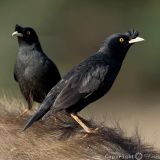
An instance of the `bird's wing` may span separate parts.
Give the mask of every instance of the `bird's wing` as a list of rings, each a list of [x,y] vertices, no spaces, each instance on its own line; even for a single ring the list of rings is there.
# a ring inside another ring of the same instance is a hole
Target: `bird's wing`
[[[14,80],[17,81],[18,81],[15,71],[14,73]]]
[[[109,66],[107,65],[97,64],[99,65],[95,66],[92,65],[86,69],[82,71],[81,70],[77,73],[79,74],[72,75],[74,76],[70,78],[67,84],[57,97],[52,107],[51,108],[51,112],[59,111],[63,109],[65,109],[75,104],[83,98],[84,98],[90,95],[100,87],[100,86],[103,82],[106,74],[107,74]]]
[[[14,80],[17,81],[18,81],[17,74],[16,64],[15,66],[14,64]]]
[[[49,79],[53,78],[55,81],[59,81],[61,78],[61,76],[57,67],[55,63],[47,57],[45,58],[46,60],[45,59],[45,64],[47,67],[47,71],[49,71],[45,74],[47,74],[47,78]]]

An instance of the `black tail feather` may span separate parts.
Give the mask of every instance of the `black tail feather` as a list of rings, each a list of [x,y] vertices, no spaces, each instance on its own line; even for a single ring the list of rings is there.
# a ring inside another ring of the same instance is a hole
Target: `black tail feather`
[[[28,128],[32,126],[33,123],[39,120],[49,111],[51,107],[54,102],[55,98],[56,97],[52,96],[52,92],[49,94],[48,95],[42,103],[40,107],[39,108],[39,109],[29,120],[25,126],[22,131],[24,131]]]
[[[41,110],[40,110],[32,116],[29,120],[25,126],[22,131],[24,131],[33,125],[33,123],[39,120],[43,117],[46,112],[45,112]]]
[[[48,103],[48,106],[46,103],[42,103],[42,105],[41,105],[39,110],[31,117],[25,126],[22,131],[24,131],[28,128],[32,126],[33,123],[41,119],[50,109],[52,103]]]

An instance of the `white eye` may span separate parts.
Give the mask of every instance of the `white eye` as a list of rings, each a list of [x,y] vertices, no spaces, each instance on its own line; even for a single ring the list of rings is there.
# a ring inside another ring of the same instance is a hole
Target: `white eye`
[[[119,41],[119,42],[123,43],[121,42],[124,42],[124,38],[120,38]]]

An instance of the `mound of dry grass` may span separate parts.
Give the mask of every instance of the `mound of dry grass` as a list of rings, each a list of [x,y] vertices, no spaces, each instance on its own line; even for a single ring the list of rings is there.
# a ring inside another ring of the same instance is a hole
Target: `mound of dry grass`
[[[126,137],[120,128],[120,127],[113,128],[109,128],[104,126],[95,124],[93,121],[86,121],[90,127],[94,128],[98,127],[99,129],[96,133],[87,135],[83,131],[74,121],[62,113],[56,116],[59,118],[53,117],[44,121],[40,121],[38,122],[25,132],[21,132],[21,131],[29,116],[21,118],[17,118],[19,111],[23,109],[24,105],[20,101],[15,99],[9,100],[4,96],[0,101],[0,144],[0,160],[63,160],[76,160],[74,159],[83,160],[108,160],[112,159],[117,160],[119,159],[156,160],[160,159],[160,155],[150,146],[143,144],[140,139],[138,135],[131,137]]]

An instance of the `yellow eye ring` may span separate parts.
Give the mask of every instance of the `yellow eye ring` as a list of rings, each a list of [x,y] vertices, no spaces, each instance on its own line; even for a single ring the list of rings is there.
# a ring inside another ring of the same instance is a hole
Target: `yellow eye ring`
[[[123,43],[121,42],[124,42],[124,38],[120,38],[119,41],[119,42]]]
[[[27,31],[27,35],[30,35],[32,33],[29,31]]]

